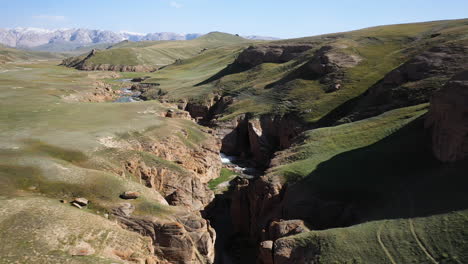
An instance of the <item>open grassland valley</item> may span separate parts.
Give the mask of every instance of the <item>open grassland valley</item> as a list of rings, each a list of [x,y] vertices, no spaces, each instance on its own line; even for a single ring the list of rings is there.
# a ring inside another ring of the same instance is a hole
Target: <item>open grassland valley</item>
[[[282,40],[255,40],[220,32],[212,32],[190,40],[121,42],[67,53],[39,52],[0,45],[0,263],[49,263],[222,264],[247,263],[270,264],[404,264],[408,263],[449,264],[468,264],[468,19],[372,27],[348,32]]]

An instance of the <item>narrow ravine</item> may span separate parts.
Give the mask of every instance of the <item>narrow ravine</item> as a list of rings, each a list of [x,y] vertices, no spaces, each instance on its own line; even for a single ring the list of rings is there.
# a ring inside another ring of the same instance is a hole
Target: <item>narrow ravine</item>
[[[262,174],[262,171],[251,167],[246,167],[251,164],[248,160],[244,160],[239,157],[226,155],[223,153],[219,153],[224,167],[230,169],[238,174],[235,178],[219,184],[218,187],[227,189],[224,192],[216,194],[214,199],[210,205],[206,207],[202,214],[204,218],[209,220],[211,225],[215,230],[217,234],[217,238],[215,242],[215,264],[221,264],[244,263],[255,263],[256,251],[255,245],[248,244],[248,237],[244,237],[236,232],[231,213],[231,205],[233,192],[236,187],[236,182],[242,179],[248,180],[252,180]]]
[[[224,170],[228,170],[236,174],[236,175],[216,184],[214,199],[201,211],[201,216],[206,219],[216,232],[214,263],[256,263],[259,253],[258,234],[250,234],[249,229],[254,228],[255,224],[251,210],[251,186],[255,186],[257,180],[264,175],[265,170],[269,167],[271,158],[275,152],[289,147],[296,136],[306,128],[292,116],[273,116],[269,115],[254,117],[247,115],[241,116],[227,123],[218,123],[216,117],[223,114],[225,110],[232,101],[230,98],[216,95],[208,104],[198,104],[186,102],[182,108],[178,107],[196,122],[200,125],[210,128],[221,144],[219,151],[219,156]],[[141,94],[148,87],[138,84],[131,88],[129,87],[122,88],[120,97],[114,102],[132,102],[149,100]],[[118,81],[130,84],[135,83],[132,79],[122,79]]]

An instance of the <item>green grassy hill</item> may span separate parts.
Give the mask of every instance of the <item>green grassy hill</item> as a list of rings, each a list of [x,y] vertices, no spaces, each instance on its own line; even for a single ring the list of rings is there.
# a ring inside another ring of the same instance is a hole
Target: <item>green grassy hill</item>
[[[246,48],[233,46],[208,51],[150,74],[151,78],[144,81],[160,83],[158,88],[167,92],[163,99],[175,102],[190,101],[207,106],[215,94],[234,98],[215,118],[215,124],[247,114],[252,119],[264,115],[295,115],[305,124],[305,131],[291,148],[276,153],[272,168],[267,171],[266,181],[287,186],[280,209],[285,219],[304,219],[312,230],[320,230],[280,239],[275,242],[275,248],[292,248],[298,257],[305,255],[309,263],[463,263],[467,260],[468,233],[466,233],[468,196],[464,190],[468,168],[466,160],[451,164],[443,164],[434,158],[423,122],[431,95],[458,71],[467,67],[466,48],[468,44],[468,19],[375,27],[349,32],[312,37],[255,44],[259,51],[272,50],[282,45],[311,45],[310,49],[286,61],[274,62],[268,61],[250,65],[240,63],[239,58]],[[329,64],[336,62],[326,74],[317,74],[314,63]],[[437,58],[441,54],[444,67],[439,68],[431,59]],[[339,81],[340,89],[329,89]],[[358,63],[351,63],[354,57]]]
[[[144,97],[171,103],[170,107],[186,108],[189,102],[210,121],[220,135],[236,126],[245,125],[240,143],[248,150],[256,143],[259,151],[271,151],[272,163],[263,176],[245,186],[236,186],[242,191],[240,207],[247,206],[246,221],[250,233],[262,233],[272,221],[302,219],[311,231],[276,239],[272,252],[279,260],[312,263],[468,263],[468,227],[467,159],[451,163],[439,162],[433,154],[429,132],[424,126],[430,96],[458,71],[468,67],[468,19],[374,27],[348,32],[295,39],[265,42],[251,42],[236,36],[215,32],[191,41],[121,42],[107,49],[65,60],[65,64],[92,69],[97,65],[165,67],[155,72],[123,72],[117,77],[114,72],[100,71],[86,72],[55,65],[51,62],[4,64],[0,73],[1,96],[4,100],[0,107],[0,209],[8,214],[0,214],[1,238],[10,242],[0,245],[0,256],[7,256],[9,260],[33,260],[46,262],[48,255],[60,260],[71,258],[63,253],[85,237],[103,258],[72,258],[72,263],[113,263],[106,255],[106,246],[111,244],[109,237],[132,246],[137,255],[146,255],[145,238],[111,223],[103,216],[122,202],[118,195],[127,190],[138,190],[142,198],[131,202],[139,216],[169,218],[175,209],[162,204],[160,192],[146,187],[148,176],[137,177],[130,170],[134,160],[142,161],[152,169],[184,177],[194,172],[183,167],[184,161],[168,161],[155,153],[167,146],[183,146],[188,149],[202,148],[210,137],[204,128],[189,120],[162,117],[170,105],[151,100],[134,103],[89,103],[65,100],[71,95],[86,91],[92,93],[96,80],[118,87],[116,79],[150,76],[142,82],[160,84],[145,91]],[[31,53],[0,47],[4,61],[40,59],[39,53]],[[88,197],[92,202],[89,208],[79,211],[58,202],[78,196]],[[223,192],[217,185],[233,177],[232,173],[222,169],[220,177],[206,183],[213,189]],[[87,218],[71,235],[64,230],[80,217]],[[279,141],[286,139],[294,142],[290,147],[279,149]],[[286,134],[301,125],[299,136]],[[219,98],[229,98],[223,106],[215,103]],[[61,221],[47,221],[48,214]],[[246,158],[255,155],[246,151]],[[291,254],[288,260],[282,254]]]
[[[326,117],[339,107],[350,109],[355,104],[352,100],[364,93],[392,70],[409,60],[417,54],[432,47],[455,44],[466,45],[467,38],[468,20],[451,20],[424,23],[393,25],[364,29],[350,32],[297,39],[283,40],[257,44],[254,46],[283,45],[296,45],[303,44],[312,45],[311,49],[284,63],[262,63],[253,67],[242,67],[235,64],[235,57],[241,51],[225,49],[218,51],[216,57],[212,57],[213,53],[204,53],[176,65],[171,65],[156,73],[146,82],[159,82],[162,88],[168,91],[168,98],[175,101],[186,98],[202,101],[211,93],[234,96],[236,100],[224,113],[224,118],[228,119],[247,112],[256,115],[271,113],[281,114],[295,113],[307,122],[314,123]],[[324,46],[332,47],[331,55],[350,55],[359,57],[359,63],[351,67],[343,67],[336,72],[322,76],[313,76],[305,65],[317,58],[317,51]],[[334,78],[339,80],[341,88],[334,92],[328,92]],[[183,82],[179,83],[180,75],[184,75]],[[218,70],[217,74],[213,75],[214,70]],[[223,63],[225,68],[219,68]],[[216,58],[217,62],[211,62]]]
[[[63,58],[63,56],[56,54],[45,52],[25,51],[7,47],[0,44],[0,64],[7,63],[7,62],[24,61],[38,60],[57,59]]]
[[[179,164],[162,158],[140,148],[161,141],[168,135],[173,136],[172,143],[191,149],[197,148],[206,141],[207,137],[200,126],[188,120],[164,118],[159,114],[167,111],[167,107],[155,102],[127,103],[91,103],[66,100],[71,95],[86,92],[93,92],[97,80],[106,80],[115,74],[108,72],[84,72],[56,65],[56,61],[29,63],[13,63],[0,66],[0,88],[3,101],[0,107],[0,209],[0,238],[7,242],[0,244],[0,263],[24,262],[45,263],[128,263],[129,259],[143,259],[154,256],[150,249],[151,239],[121,227],[111,215],[114,209],[126,201],[135,207],[134,217],[157,218],[166,221],[175,215],[179,209],[168,205],[158,190],[147,187],[138,176],[122,165],[133,160],[144,162],[148,168],[156,168],[168,174],[179,175],[183,178],[192,173]],[[69,204],[75,197],[86,197],[91,203],[81,210]],[[94,249],[92,256],[72,256],[73,252],[80,249],[82,244],[88,245]],[[135,200],[122,200],[119,195],[130,190],[139,192],[142,196]]]
[[[95,55],[87,58],[82,68],[91,67],[88,65],[114,65],[137,66],[149,66],[157,68],[174,63],[175,61],[189,58],[199,54],[207,50],[224,46],[247,43],[250,41],[239,37],[225,33],[213,32],[193,40],[185,41],[149,41],[135,42],[125,41],[114,45],[107,49],[97,51]],[[86,54],[63,62],[67,65],[71,61],[80,61],[86,58]]]

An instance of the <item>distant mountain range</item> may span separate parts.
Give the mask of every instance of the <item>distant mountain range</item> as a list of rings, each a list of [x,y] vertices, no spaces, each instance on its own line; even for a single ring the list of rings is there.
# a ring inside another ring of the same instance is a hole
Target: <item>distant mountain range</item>
[[[125,40],[136,41],[149,41],[172,40],[189,40],[197,38],[203,35],[198,33],[182,34],[168,32],[150,33],[146,34],[122,31],[116,32],[104,30],[76,29],[63,29],[51,30],[36,28],[24,28],[4,29],[0,28],[0,43],[10,47],[46,51],[62,51],[73,50],[82,47],[106,43],[117,43]],[[244,38],[255,40],[273,40],[278,38],[257,36],[247,36]]]

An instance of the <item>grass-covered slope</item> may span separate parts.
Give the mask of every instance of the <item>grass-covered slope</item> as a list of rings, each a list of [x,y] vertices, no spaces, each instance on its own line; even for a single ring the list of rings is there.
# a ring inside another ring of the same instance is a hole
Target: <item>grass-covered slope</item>
[[[430,147],[428,133],[423,124],[427,105],[419,105],[386,112],[379,116],[348,124],[307,131],[302,139],[290,149],[280,152],[273,162],[275,165],[267,174],[271,181],[281,180],[288,185],[282,207],[284,217],[292,219],[304,219],[313,230],[327,229],[323,231],[312,231],[300,235],[277,240],[275,246],[284,243],[298,251],[302,250],[318,263],[463,263],[467,260],[468,236],[466,230],[468,215],[468,196],[464,188],[468,183],[466,176],[468,162],[464,160],[449,164],[438,161],[434,156]]]
[[[7,47],[3,45],[0,44],[0,64],[3,64],[8,62],[23,61],[41,60],[54,59],[59,59],[63,57],[63,56],[46,52],[25,51]]]
[[[468,234],[466,227],[468,223],[467,217],[468,211],[462,210],[445,214],[405,219],[383,220],[365,223],[347,228],[339,228],[321,231],[314,231],[280,239],[275,243],[278,248],[285,245],[295,248],[294,254],[303,255],[306,263],[385,263],[391,264],[402,263],[449,263],[458,264],[466,262],[468,249],[466,242]]]
[[[133,216],[149,218],[154,217],[164,219],[172,217],[178,208],[168,206],[158,190],[148,187],[139,176],[122,166],[128,162],[144,162],[147,168],[154,168],[186,178],[191,172],[179,164],[162,158],[146,150],[146,144],[159,142],[169,135],[181,140],[171,144],[186,144],[187,149],[195,148],[204,143],[207,138],[199,126],[188,120],[163,118],[159,114],[168,110],[157,102],[125,103],[99,103],[69,102],[63,99],[69,95],[85,91],[93,91],[96,80],[103,80],[113,75],[108,72],[84,72],[55,65],[56,61],[24,64],[7,64],[0,67],[0,86],[2,103],[0,109],[0,238],[4,241],[0,246],[0,263],[24,262],[45,263],[126,263],[155,256],[148,246],[152,242],[149,238],[127,230],[118,225],[112,217],[112,211],[126,201],[136,208]],[[86,208],[80,209],[71,206],[70,201],[77,197],[85,197],[91,202]],[[127,191],[138,191],[142,196],[135,200],[122,200],[119,195]],[[94,250],[90,256],[72,256],[78,251],[89,246]]]
[[[189,58],[199,54],[209,49],[238,44],[248,43],[249,41],[240,37],[224,33],[217,32],[213,32],[196,39],[187,41],[151,41],[133,42],[125,41],[112,46],[104,50],[99,50],[92,56],[86,57],[88,54],[72,58],[64,61],[64,65],[72,65],[78,61],[83,61],[79,69],[90,69],[97,65],[144,66],[156,69],[175,62],[175,61]]]
[[[167,97],[174,100],[185,99],[196,99],[202,102],[208,92],[234,96],[236,101],[227,108],[223,118],[228,119],[237,115],[249,112],[255,115],[270,113],[295,113],[308,122],[316,122],[331,114],[339,116],[340,112],[333,113],[340,105],[345,110],[353,106],[353,99],[365,92],[391,71],[420,53],[433,47],[466,42],[468,31],[468,20],[453,20],[422,23],[385,26],[364,29],[350,32],[255,44],[255,46],[310,45],[312,48],[286,62],[267,62],[248,67],[236,63],[232,51],[219,52],[217,56],[210,57],[212,53],[204,53],[175,65],[171,65],[153,74],[154,78],[146,81],[161,83],[160,88],[168,91]],[[334,72],[318,75],[307,67],[324,56],[335,59],[337,64],[342,64]],[[349,58],[356,58],[356,64],[347,64]],[[339,83],[341,88],[335,91],[329,89]],[[183,74],[183,83],[178,81]]]

